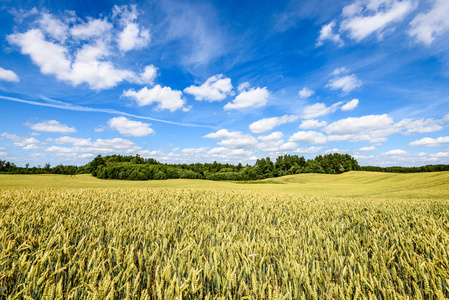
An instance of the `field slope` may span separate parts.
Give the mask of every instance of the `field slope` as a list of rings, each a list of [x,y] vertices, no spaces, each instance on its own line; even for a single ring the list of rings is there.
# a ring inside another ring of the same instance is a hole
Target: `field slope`
[[[74,176],[62,175],[0,175],[0,189],[16,187],[39,188],[156,188],[198,188],[244,190],[281,192],[298,193],[304,195],[342,197],[369,197],[412,198],[434,198],[449,199],[449,172],[420,173],[404,174],[353,171],[337,175],[319,174],[304,174],[292,175],[252,182],[229,182],[202,180],[184,179],[141,181],[109,180],[98,179],[90,175],[78,175]]]
[[[199,180],[174,180],[141,182],[100,180],[84,174],[75,177],[50,175],[0,175],[0,298],[7,299],[444,299],[449,299],[449,173],[395,174],[350,172],[338,175],[303,174],[271,179],[263,183],[214,182]]]

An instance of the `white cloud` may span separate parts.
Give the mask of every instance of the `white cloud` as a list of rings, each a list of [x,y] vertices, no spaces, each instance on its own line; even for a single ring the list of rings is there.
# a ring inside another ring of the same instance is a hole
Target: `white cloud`
[[[358,151],[365,152],[375,151],[376,149],[376,147],[374,146],[370,146],[368,147],[363,147],[358,150]]]
[[[305,120],[300,123],[299,128],[307,130],[310,129],[314,129],[326,126],[328,122],[324,121],[319,121],[315,119],[310,119],[312,120]]]
[[[182,153],[188,155],[200,155],[205,154],[208,148],[206,147],[202,147],[200,148],[186,148],[181,150]]]
[[[314,94],[314,90],[309,89],[306,87],[303,88],[303,89],[298,92],[298,94],[300,97],[301,98],[308,98]]]
[[[136,82],[142,84],[146,84],[153,85],[154,81],[157,76],[158,67],[157,69],[154,65],[150,65],[145,67],[144,72],[140,74],[139,79],[140,80],[136,80]]]
[[[244,134],[239,131],[235,132],[231,132],[226,129],[221,129],[216,132],[212,132],[202,137],[212,139],[217,139],[222,140],[216,144],[224,147],[234,149],[246,149],[255,148],[258,143],[257,139],[252,136],[248,134]]]
[[[32,130],[46,132],[51,132],[66,133],[64,134],[76,132],[76,129],[73,127],[68,127],[68,126],[64,124],[60,124],[58,121],[54,120],[49,120],[34,124],[27,124]]]
[[[305,107],[302,113],[301,117],[305,119],[309,119],[329,114],[335,112],[342,103],[343,102],[338,102],[332,105],[333,106],[328,107],[323,103],[316,103],[312,105],[308,106]]]
[[[70,144],[73,146],[71,147],[49,146],[45,151],[59,153],[59,152],[72,153],[88,153],[107,154],[112,153],[116,154],[123,153],[129,154],[134,153],[142,149],[133,142],[129,140],[120,138],[106,139],[97,139],[93,141],[89,138],[88,139],[80,138],[75,138],[66,136],[55,139],[48,139],[49,142],[53,142],[57,144]]]
[[[399,122],[395,123],[391,117],[386,114],[381,115],[370,115],[359,117],[352,117],[336,121],[330,124],[323,129],[329,135],[327,140],[334,141],[341,141],[345,140],[358,141],[368,141],[372,143],[378,143],[386,141],[388,136],[397,133],[408,135],[418,133],[434,132],[440,130],[442,127],[438,124],[439,120],[429,119],[420,119],[416,120],[410,119],[405,119]]]
[[[341,110],[344,111],[351,111],[355,109],[358,105],[359,104],[359,100],[358,99],[354,99],[350,101],[349,101],[341,107]]]
[[[279,140],[283,137],[283,133],[279,131],[277,131],[265,136],[259,136],[257,139],[263,142],[270,142]]]
[[[323,152],[326,154],[338,153],[343,154],[347,153],[348,151],[347,149],[345,150],[340,149],[336,148],[332,148],[334,149],[329,149]]]
[[[58,41],[63,42],[66,40],[68,32],[68,26],[59,20],[55,18],[50,14],[46,13],[41,13],[41,17],[38,21],[39,27],[52,38]]]
[[[18,136],[14,134],[3,133],[1,134],[0,135],[0,139],[3,138],[8,139],[12,141],[14,146],[20,147],[25,150],[34,150],[39,148],[40,142],[40,141],[33,137],[24,137]]]
[[[306,154],[312,154],[320,152],[323,148],[324,147],[319,147],[313,146],[311,147],[304,147],[295,149],[293,152],[297,153]]]
[[[391,150],[381,154],[382,155],[405,155],[409,154],[408,152],[400,149],[394,149],[396,150]]]
[[[11,44],[18,45],[21,49],[22,54],[30,55],[33,62],[39,66],[40,66],[42,74],[56,74],[59,79],[63,80],[67,79],[66,77],[70,72],[70,62],[67,58],[68,54],[65,48],[57,44],[46,41],[42,32],[38,29],[33,29],[23,33],[18,33],[7,36],[7,39]]]
[[[438,131],[442,129],[443,127],[439,125],[440,121],[431,118],[429,119],[420,119],[416,120],[410,119],[405,119],[401,121],[396,124],[397,127],[404,130],[403,134],[408,135],[409,135],[417,133],[429,133]]]
[[[249,135],[244,135],[239,137],[222,140],[222,141],[218,142],[218,145],[234,149],[244,149],[251,148],[255,147],[258,143],[258,141],[253,136]]]
[[[231,79],[227,78],[222,78],[225,76],[222,74],[218,74],[208,78],[205,83],[200,86],[195,86],[193,85],[184,89],[184,93],[190,94],[195,96],[195,100],[201,101],[204,100],[211,102],[224,100],[231,92],[233,87],[231,83]]]
[[[221,129],[216,132],[210,133],[204,136],[204,138],[215,139],[225,139],[236,138],[244,135],[240,132],[230,132],[226,129]]]
[[[284,142],[284,140],[275,140],[267,142],[263,142],[258,145],[258,149],[263,151],[265,152],[269,152],[270,156],[277,156],[285,154],[290,152],[294,152],[297,148],[298,147],[297,143],[293,142]]]
[[[253,155],[253,152],[249,150],[243,149],[231,149],[224,147],[215,147],[217,148],[213,148],[206,153],[207,156],[213,158],[219,159],[224,161],[239,160],[247,159]]]
[[[157,109],[161,110],[166,109],[173,111],[183,108],[185,101],[182,97],[182,91],[173,90],[169,87],[162,87],[159,85],[157,85],[150,89],[149,90],[146,86],[137,92],[132,89],[123,92],[122,96],[130,98],[137,102],[138,106],[144,106],[153,104],[157,102]]]
[[[101,125],[97,128],[94,128],[94,131],[98,133],[104,132],[106,128],[105,126]]]
[[[442,121],[443,119],[443,122],[449,122],[449,114],[447,114],[443,117]]]
[[[382,142],[386,140],[386,136],[390,135],[399,131],[399,129],[394,127],[394,123],[392,118],[385,114],[381,115],[370,115],[359,117],[352,117],[336,121],[325,127],[324,130],[329,136],[329,140],[347,140],[358,141],[367,140],[374,143],[377,142]]]
[[[119,49],[125,52],[135,49],[140,49],[148,45],[150,38],[150,34],[148,29],[140,29],[136,23],[131,23],[126,25],[122,32],[118,35],[118,39]]]
[[[320,132],[312,131],[299,131],[295,133],[290,137],[289,141],[302,143],[319,144],[325,144],[327,141],[327,137]]]
[[[340,36],[340,34],[336,33],[333,32],[333,29],[337,22],[333,21],[328,24],[322,26],[316,45],[318,47],[323,45],[325,40],[330,40],[340,46],[341,46],[345,45]]]
[[[0,67],[0,80],[12,82],[19,82],[20,80],[16,73],[10,70],[7,70]]]
[[[113,25],[105,19],[90,19],[87,23],[83,23],[79,24],[73,26],[70,30],[71,35],[76,39],[80,39],[87,40],[92,38],[96,38],[100,37],[104,39],[105,37],[109,37],[113,28]]]
[[[352,75],[338,76],[330,80],[326,87],[332,90],[342,90],[343,93],[348,93],[355,89],[359,88],[363,84],[361,80],[359,80],[355,74],[350,74]]]
[[[392,118],[385,114],[381,115],[370,115],[359,117],[351,117],[334,122],[329,125],[324,129],[326,133],[331,134],[350,134],[359,133],[365,131],[377,130],[386,126],[390,126],[393,122]]]
[[[238,90],[240,92],[241,92],[250,88],[250,83],[248,82],[244,82],[240,84],[239,83]]]
[[[355,2],[343,8],[343,16],[344,18],[340,26],[340,31],[348,31],[351,38],[357,41],[361,41],[372,34],[377,32],[381,38],[382,32],[388,25],[402,21],[404,18],[416,8],[416,2],[412,0],[356,0]]]
[[[135,21],[140,13],[137,10],[136,5],[132,5],[128,6],[127,5],[119,6],[115,5],[113,9],[113,16],[118,19],[123,29],[117,36],[117,41],[120,51],[126,52],[135,49],[140,49],[148,45],[150,41],[151,36],[148,28],[140,27]]]
[[[333,75],[337,76],[336,75],[348,73],[350,71],[345,67],[339,67],[341,68],[337,68],[332,72],[332,76]]]
[[[439,146],[442,144],[449,143],[449,136],[443,136],[445,137],[441,137],[435,138],[437,139],[427,137],[419,140],[414,141],[409,144],[409,146],[419,146],[434,147]]]
[[[114,87],[124,81],[135,83],[152,83],[154,76],[148,68],[140,75],[130,70],[117,68],[108,58],[115,55],[117,44],[113,43],[112,36],[117,36],[113,24],[104,19],[91,19],[86,23],[76,23],[79,19],[74,16],[72,21],[64,20],[62,21],[49,13],[41,13],[41,18],[38,22],[38,28],[32,28],[23,33],[15,33],[7,36],[8,42],[12,45],[18,46],[22,54],[29,55],[34,64],[40,67],[41,73],[55,76],[59,80],[67,82],[75,86],[84,83],[88,84],[91,89],[100,90]],[[140,30],[138,39],[128,36],[122,50],[128,50],[136,48],[141,48],[144,44],[139,40],[144,31]],[[123,20],[130,22],[135,18],[120,18],[122,26],[128,26]],[[114,15],[111,21],[118,23],[118,15]],[[124,5],[123,9],[129,11],[135,10],[135,6],[130,10]],[[133,22],[131,27],[138,26]]]
[[[266,87],[261,88],[252,88],[246,91],[242,91],[232,102],[227,103],[224,107],[225,110],[237,109],[237,110],[251,107],[256,108],[265,106],[267,102],[268,98],[270,94]]]
[[[429,45],[433,42],[436,37],[441,35],[449,30],[449,1],[445,0],[434,0],[432,8],[429,11],[418,13],[410,23],[410,28],[408,34],[424,44]]]
[[[150,128],[151,124],[136,121],[132,121],[124,117],[116,117],[109,120],[108,123],[109,127],[116,130],[121,134],[127,136],[141,137],[156,133],[152,130],[154,129]]]
[[[285,115],[281,117],[264,118],[249,125],[249,129],[254,133],[264,133],[269,131],[273,129],[273,128],[283,124],[294,122],[300,117],[296,115]]]

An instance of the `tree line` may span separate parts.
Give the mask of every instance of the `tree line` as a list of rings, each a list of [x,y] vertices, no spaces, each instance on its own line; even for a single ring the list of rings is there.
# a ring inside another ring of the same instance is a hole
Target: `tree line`
[[[149,180],[157,180],[183,178],[192,179],[224,180],[235,181],[256,180],[294,174],[309,173],[338,174],[349,171],[364,171],[405,173],[449,171],[449,165],[429,165],[418,167],[393,167],[359,166],[356,159],[347,154],[334,153],[325,155],[319,155],[312,159],[306,159],[302,156],[285,154],[287,155],[278,156],[274,162],[270,157],[259,159],[252,166],[248,164],[244,165],[240,163],[236,165],[216,162],[210,163],[175,164],[161,163],[152,158],[144,158],[138,155],[131,156],[115,155],[103,156],[99,155],[90,162],[83,166],[65,165],[60,164],[52,168],[48,162],[45,166],[30,167],[28,163],[23,167],[18,167],[13,163],[0,159],[0,173],[17,174],[63,174],[67,175],[84,174],[91,174],[97,178],[104,179]]]
[[[369,166],[365,166],[361,167],[361,170],[366,171],[378,172],[401,173],[411,173],[432,172],[449,171],[449,165],[443,164],[439,164],[435,165],[428,165],[417,167],[405,167],[395,166],[389,167]]]
[[[277,157],[276,161],[272,161],[270,157],[258,159],[253,166],[248,164],[244,166],[240,163],[236,165],[215,162],[211,163],[179,164],[167,164],[160,163],[153,159],[145,159],[139,156],[127,156],[115,155],[103,157],[99,155],[85,167],[86,171],[98,178],[107,179],[153,180],[183,178],[194,179],[223,180],[235,180],[239,181],[250,180],[254,180],[277,177],[285,175],[304,173],[316,173],[337,174],[353,170],[360,170],[358,163],[354,158],[347,154],[336,154],[320,155],[312,159],[306,159],[297,155],[285,155]]]

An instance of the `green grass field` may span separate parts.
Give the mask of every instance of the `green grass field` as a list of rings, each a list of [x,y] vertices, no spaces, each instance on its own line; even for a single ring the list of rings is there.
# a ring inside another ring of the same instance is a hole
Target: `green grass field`
[[[411,299],[449,299],[449,172],[412,174],[351,172],[338,175],[307,174],[287,176],[259,182],[215,182],[199,180],[131,181],[99,180],[89,175],[68,176],[58,175],[0,175],[0,299]]]

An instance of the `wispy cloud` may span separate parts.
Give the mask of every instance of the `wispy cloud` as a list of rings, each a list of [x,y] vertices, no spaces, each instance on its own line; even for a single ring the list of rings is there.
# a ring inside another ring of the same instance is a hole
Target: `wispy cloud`
[[[213,126],[196,124],[184,123],[166,120],[145,116],[131,114],[113,109],[102,109],[83,106],[70,104],[60,101],[53,99],[51,103],[26,100],[12,97],[2,96],[0,94],[0,99],[17,102],[24,103],[32,105],[55,108],[60,109],[72,111],[93,112],[98,112],[110,114],[121,115],[130,117],[158,122],[175,125],[187,127],[193,127],[214,128]]]

